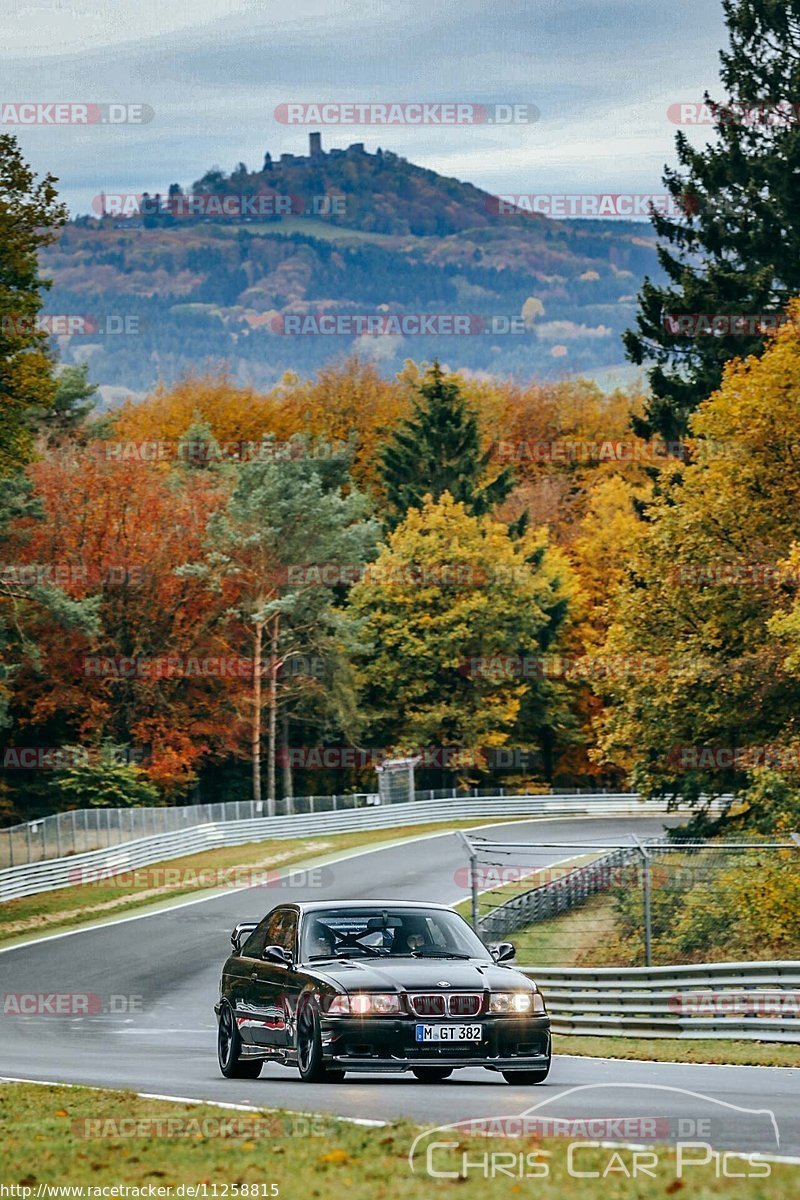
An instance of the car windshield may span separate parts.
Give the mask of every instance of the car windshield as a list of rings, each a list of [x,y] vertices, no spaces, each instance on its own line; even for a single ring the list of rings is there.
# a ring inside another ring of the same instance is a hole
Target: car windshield
[[[447,910],[377,906],[372,908],[316,910],[307,914],[303,923],[301,956],[305,962],[329,958],[365,957],[448,958],[478,958],[491,961],[487,949],[461,917]]]

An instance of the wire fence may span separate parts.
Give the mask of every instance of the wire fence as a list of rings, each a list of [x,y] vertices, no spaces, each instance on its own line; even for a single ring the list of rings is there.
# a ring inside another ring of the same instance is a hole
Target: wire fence
[[[632,836],[625,846],[594,843],[499,843],[464,834],[470,857],[469,876],[472,924],[488,942],[514,935],[519,961],[550,966],[630,966],[752,959],[800,959],[800,838],[793,834],[790,841],[723,840],[690,841],[665,837],[643,841]],[[560,862],[555,850],[570,851]]]
[[[149,865],[244,844],[383,829],[388,830],[410,825],[447,824],[463,820],[484,823],[509,818],[622,818],[626,820],[663,815],[666,807],[663,801],[644,800],[632,793],[580,797],[552,794],[446,798],[401,804],[373,805],[334,811],[212,822],[64,857],[0,868],[0,902],[104,879]]]
[[[0,829],[0,868],[39,862],[117,845],[143,837],[174,832],[211,822],[250,820],[261,817],[334,812],[371,806],[382,802],[380,794],[359,792],[334,795],[314,795],[276,800],[272,815],[267,801],[256,802],[244,800],[177,806],[77,809],[46,816]],[[464,797],[487,797],[520,794],[519,789],[494,788],[467,790],[452,788],[417,790],[409,797],[398,796],[397,800],[425,801]],[[606,794],[605,790],[558,789],[562,795]]]

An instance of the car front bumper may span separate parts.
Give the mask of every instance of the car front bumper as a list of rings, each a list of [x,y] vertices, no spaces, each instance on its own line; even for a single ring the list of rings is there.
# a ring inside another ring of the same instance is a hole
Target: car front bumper
[[[438,1042],[418,1043],[415,1038],[415,1026],[421,1022],[418,1018],[385,1018],[321,1017],[322,1057],[330,1065],[336,1064],[351,1070],[372,1070],[401,1071],[424,1066],[451,1068],[480,1066],[496,1070],[542,1069],[549,1063],[551,1052],[550,1019],[546,1015],[519,1017],[496,1016],[476,1019],[482,1026],[483,1036],[480,1042]]]

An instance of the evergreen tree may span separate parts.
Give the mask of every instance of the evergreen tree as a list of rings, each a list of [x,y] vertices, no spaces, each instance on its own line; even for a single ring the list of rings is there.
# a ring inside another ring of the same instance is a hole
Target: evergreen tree
[[[88,364],[67,365],[58,374],[56,380],[56,391],[51,412],[48,416],[47,429],[51,435],[68,435],[74,433],[82,424],[94,408],[98,386],[89,382],[88,375]]]
[[[415,401],[412,416],[402,423],[383,450],[381,474],[386,496],[386,524],[392,529],[402,522],[410,508],[421,508],[425,494],[430,494],[436,502],[446,492],[470,514],[479,517],[489,513],[508,496],[513,486],[513,473],[509,467],[490,480],[486,479],[491,450],[481,452],[478,419],[466,404],[456,379],[446,379],[437,361],[419,388],[421,398]]]
[[[38,421],[53,410],[59,393],[46,334],[37,329],[36,318],[43,305],[42,293],[50,284],[39,276],[38,250],[51,243],[66,218],[66,210],[58,203],[54,176],[47,175],[39,181],[21,156],[15,137],[0,134],[0,554],[5,565],[0,574],[0,729],[10,725],[9,710],[13,681],[23,657],[36,658],[37,644],[23,631],[22,613],[33,607],[66,628],[77,627],[93,632],[97,624],[97,607],[94,600],[76,601],[56,586],[20,586],[5,548],[9,527],[18,519],[39,515],[23,470],[33,453],[33,439]],[[67,412],[71,403],[63,390],[60,402]]]
[[[689,413],[720,384],[724,364],[733,357],[761,353],[765,343],[764,329],[755,317],[780,312],[790,297],[800,293],[800,112],[796,101],[800,92],[800,0],[722,0],[731,46],[721,53],[721,77],[728,96],[723,104],[706,100],[717,134],[714,143],[695,150],[681,131],[675,138],[679,169],[665,168],[664,183],[682,215],[653,212],[652,222],[662,241],[658,255],[669,281],[662,287],[646,278],[640,295],[636,329],[623,335],[628,356],[637,366],[648,360],[655,364],[649,372],[652,395],[645,418],[635,423],[637,434],[675,439],[685,434]],[[738,329],[712,334],[673,319],[692,314],[746,314],[749,320]]]
[[[3,133],[0,137],[0,410],[0,474],[8,475],[27,461],[31,454],[33,417],[52,406],[56,391],[46,334],[37,328],[36,319],[43,305],[42,291],[50,286],[38,273],[38,249],[54,241],[56,229],[66,221],[66,210],[58,203],[54,177],[48,175],[39,181],[21,156],[16,138]]]

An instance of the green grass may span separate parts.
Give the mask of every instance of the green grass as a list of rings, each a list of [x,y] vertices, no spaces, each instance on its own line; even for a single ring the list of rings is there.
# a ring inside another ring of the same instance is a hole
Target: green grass
[[[597,1179],[571,1177],[567,1169],[567,1140],[453,1138],[458,1147],[437,1152],[433,1166],[463,1175],[463,1161],[480,1164],[486,1154],[525,1156],[538,1152],[549,1173],[546,1178],[519,1178],[503,1173],[487,1178],[479,1165],[466,1173],[466,1178],[432,1179],[425,1172],[423,1156],[412,1174],[408,1160],[410,1146],[421,1129],[405,1121],[381,1128],[367,1128],[328,1118],[280,1112],[232,1112],[202,1104],[170,1103],[107,1090],[10,1084],[0,1086],[0,1184],[30,1187],[33,1198],[39,1185],[83,1186],[86,1199],[94,1189],[113,1186],[162,1188],[161,1196],[176,1197],[178,1187],[206,1184],[206,1197],[223,1196],[250,1195],[243,1186],[260,1185],[258,1196],[269,1196],[271,1184],[280,1200],[313,1200],[346,1196],[348,1200],[422,1200],[438,1196],[456,1196],[470,1200],[499,1200],[524,1195],[542,1200],[618,1200],[655,1200],[678,1191],[685,1200],[777,1200],[797,1194],[798,1167],[771,1163],[769,1178],[717,1178],[713,1164],[691,1170],[678,1180],[674,1152],[660,1147],[653,1177],[624,1178],[619,1163],[632,1167],[633,1150],[580,1149],[576,1169],[601,1173]],[[737,1157],[728,1168],[746,1173],[748,1165]],[[509,1110],[498,1096],[498,1115]],[[230,1123],[220,1136],[220,1120]],[[611,1163],[611,1171],[605,1180],[601,1174]]]
[[[621,1059],[633,1059],[692,1063],[800,1067],[800,1044],[790,1044],[720,1039],[692,1039],[576,1036],[554,1034],[553,1039],[555,1052],[559,1054]]]
[[[574,869],[597,858],[599,854],[586,854],[571,858],[554,866],[531,871],[522,878],[494,887],[489,890],[481,888],[479,898],[479,909],[481,915],[517,896],[544,884],[552,882],[564,876]],[[471,914],[471,898],[455,906],[456,910],[468,918]],[[493,869],[483,864],[480,869],[485,872]],[[505,865],[501,862],[496,869],[501,872]]]
[[[558,966],[585,965],[600,942],[614,933],[615,925],[612,895],[601,893],[590,898],[580,907],[521,929],[509,935],[517,948],[517,962],[526,966]],[[618,965],[644,965],[640,963],[626,963]]]
[[[0,904],[0,946],[38,934],[45,934],[127,914],[132,911],[203,893],[202,880],[198,881],[199,872],[232,870],[238,868],[278,871],[301,862],[305,865],[354,849],[462,827],[475,827],[475,820],[406,826],[389,830],[362,831],[346,834],[279,840],[265,840],[169,860],[114,878],[33,895]]]

